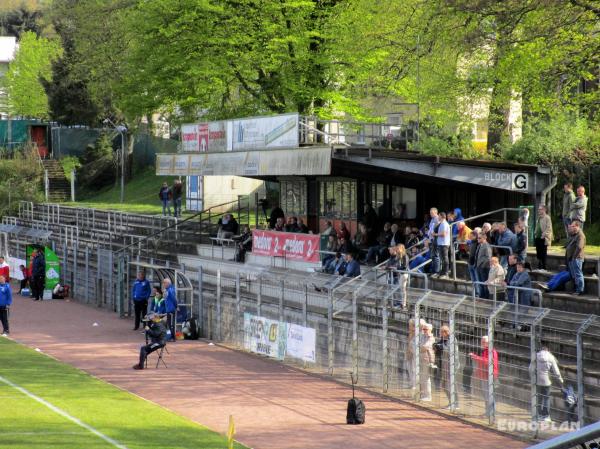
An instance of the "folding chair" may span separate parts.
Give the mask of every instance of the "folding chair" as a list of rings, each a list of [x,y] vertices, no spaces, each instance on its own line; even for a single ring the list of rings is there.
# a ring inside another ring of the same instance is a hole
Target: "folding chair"
[[[165,367],[165,368],[169,368],[168,367],[165,362],[163,357],[165,350],[167,354],[170,354],[167,348],[166,344],[160,348],[160,350],[154,352],[158,355],[158,356],[156,364],[156,368],[157,370],[160,363],[161,361]],[[147,368],[148,364],[148,357],[152,354],[148,354],[146,357],[145,362],[145,368]]]

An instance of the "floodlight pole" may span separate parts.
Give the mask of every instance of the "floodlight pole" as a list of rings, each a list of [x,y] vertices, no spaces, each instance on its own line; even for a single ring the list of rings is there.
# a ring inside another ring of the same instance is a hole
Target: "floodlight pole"
[[[120,191],[120,203],[124,203],[125,177],[125,141],[124,130],[126,130],[125,126],[121,125],[117,126],[110,118],[106,118],[104,122],[106,123],[110,123],[115,130],[120,134],[121,138],[121,143],[120,166],[121,170]]]

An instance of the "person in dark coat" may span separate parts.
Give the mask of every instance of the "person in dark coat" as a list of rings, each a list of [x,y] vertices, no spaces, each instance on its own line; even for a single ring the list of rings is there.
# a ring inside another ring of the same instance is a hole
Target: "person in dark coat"
[[[175,180],[172,190],[172,199],[174,211],[174,217],[181,217],[181,209],[183,190],[183,185],[181,180]]]
[[[43,292],[45,283],[46,265],[45,259],[42,250],[34,250],[33,254],[32,271],[32,280],[31,284],[32,294],[32,299],[37,301],[43,299]]]
[[[269,229],[274,229],[278,218],[284,219],[285,217],[283,210],[278,206],[280,205],[275,205],[272,209],[270,214],[269,223]]]
[[[171,213],[170,200],[172,199],[173,195],[171,190],[166,182],[164,182],[161,187],[159,191],[158,196],[162,204],[163,216],[169,215],[170,217]]]
[[[146,359],[149,354],[165,346],[166,344],[166,329],[161,318],[158,314],[151,313],[148,317],[150,320],[149,326],[146,326],[146,334],[150,341],[147,345],[141,346],[139,356],[139,363],[134,365],[133,364],[133,369],[138,370],[144,369]]]

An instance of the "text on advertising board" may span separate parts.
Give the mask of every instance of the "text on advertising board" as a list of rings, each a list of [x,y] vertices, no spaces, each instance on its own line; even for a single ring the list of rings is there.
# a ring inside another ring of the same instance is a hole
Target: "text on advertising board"
[[[311,235],[303,234],[256,230],[253,233],[253,254],[259,255],[285,257],[290,259],[301,260],[307,262],[319,262],[319,255],[318,251],[320,243],[320,237],[317,235]]]

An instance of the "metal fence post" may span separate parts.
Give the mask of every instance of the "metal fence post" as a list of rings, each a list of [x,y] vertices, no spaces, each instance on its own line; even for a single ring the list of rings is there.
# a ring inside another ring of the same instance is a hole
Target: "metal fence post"
[[[494,310],[488,319],[488,335],[487,333],[488,341],[488,385],[486,413],[488,416],[490,426],[494,424],[495,416],[495,395],[494,360],[493,356],[494,348],[494,340],[495,320],[497,316],[507,305],[507,303],[502,303],[499,307]]]
[[[68,258],[68,246],[66,241],[64,241],[63,244],[63,259],[62,274],[63,282],[66,283],[67,279]]]
[[[308,318],[307,314],[308,302],[308,287],[305,283],[304,290],[304,301],[302,305],[303,326],[308,328]]]
[[[220,268],[217,272],[217,290],[216,299],[217,329],[216,336],[217,334],[217,341],[221,341],[221,300],[222,302],[221,293],[221,271]]]
[[[284,299],[283,301],[285,290],[285,281],[281,279],[281,292],[279,296],[279,321],[282,322],[284,321]]]
[[[262,303],[262,278],[259,274],[258,280],[258,284],[257,303],[257,315],[259,316],[263,316],[261,315]]]
[[[197,278],[198,284],[198,323],[201,333],[204,329],[204,319],[203,312],[204,314],[203,293],[203,269],[201,265],[198,268],[198,280]]]
[[[357,378],[358,374],[358,323],[357,290],[354,290],[352,294],[352,371],[355,378]]]
[[[383,372],[382,381],[382,389],[385,394],[388,390],[389,382],[389,361],[388,338],[388,295],[382,299],[382,352],[383,350],[382,357],[382,368]]]
[[[78,272],[78,243],[74,241],[73,250],[73,262],[72,277],[71,286],[72,296],[76,298],[77,287],[79,283],[77,278]]]
[[[597,315],[591,315],[582,323],[578,329],[576,338],[577,346],[577,390],[578,400],[577,404],[578,410],[578,422],[581,427],[585,425],[585,419],[584,415],[585,411],[584,370],[584,366],[583,362],[584,357],[583,338],[583,334],[588,327],[595,321]]]
[[[455,411],[457,406],[456,400],[458,396],[456,385],[456,361],[459,354],[456,353],[457,347],[457,341],[455,335],[455,313],[458,308],[467,298],[467,296],[463,296],[452,306],[449,312],[449,341],[448,339],[449,347],[449,386],[448,386],[450,394],[449,406],[451,411]],[[437,368],[441,370],[441,367]]]
[[[118,260],[117,280],[116,303],[116,311],[121,319],[124,315],[124,306],[125,266],[125,256],[121,255]]]
[[[85,251],[85,297],[86,303],[89,303],[90,297],[89,277],[90,273],[89,262],[89,248],[86,244]]]
[[[236,275],[235,285],[236,301],[236,318],[235,322],[237,327],[238,341],[239,347],[243,347],[243,317],[241,317],[241,302],[240,279],[240,272],[238,271]]]
[[[328,305],[327,327],[328,333],[328,369],[329,375],[333,376],[334,368],[334,344],[333,321],[333,295],[332,291],[329,292]]]

